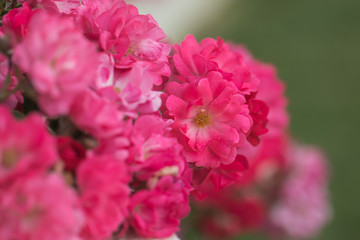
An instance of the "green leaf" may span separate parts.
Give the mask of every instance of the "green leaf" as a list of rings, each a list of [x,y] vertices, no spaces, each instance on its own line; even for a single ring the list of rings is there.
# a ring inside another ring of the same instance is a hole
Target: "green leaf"
[[[15,109],[12,113],[14,117],[18,119],[22,119],[26,117],[25,116],[22,112],[16,110]]]

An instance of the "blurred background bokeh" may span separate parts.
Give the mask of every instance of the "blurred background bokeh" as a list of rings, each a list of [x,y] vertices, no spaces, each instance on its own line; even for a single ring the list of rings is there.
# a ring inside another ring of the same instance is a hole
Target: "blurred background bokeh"
[[[143,0],[143,12],[152,13],[173,41],[180,42],[186,33],[193,33],[199,40],[205,37],[214,37],[219,36],[227,40],[243,44],[260,60],[274,64],[277,68],[279,76],[287,85],[286,93],[289,99],[289,110],[291,117],[291,134],[301,142],[320,146],[326,153],[331,163],[331,200],[334,210],[333,220],[316,239],[321,240],[360,239],[360,172],[359,144],[360,128],[360,0],[213,0],[197,1],[179,0]],[[257,237],[243,237],[239,239],[262,239]]]

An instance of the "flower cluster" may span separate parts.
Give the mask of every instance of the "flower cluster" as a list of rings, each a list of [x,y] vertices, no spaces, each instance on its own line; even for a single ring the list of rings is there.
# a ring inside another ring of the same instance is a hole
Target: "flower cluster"
[[[230,175],[222,175],[220,179],[218,174],[213,173],[209,179],[203,182],[193,200],[193,210],[198,217],[197,227],[207,235],[213,238],[238,235],[250,231],[260,231],[275,239],[306,239],[315,236],[331,218],[331,209],[328,202],[327,186],[328,182],[328,173],[326,159],[323,153],[315,147],[302,146],[296,143],[287,136],[286,131],[288,123],[288,117],[285,110],[286,100],[283,95],[283,86],[277,78],[273,67],[249,58],[255,73],[261,80],[257,97],[268,105],[270,109],[267,126],[268,132],[261,140],[260,144],[254,148],[248,145],[239,149],[238,153],[248,157],[250,167],[240,178],[232,178],[232,186],[223,189],[223,185],[228,183]],[[242,47],[236,47],[240,52],[247,53]],[[219,190],[213,187],[215,181]]]
[[[18,0],[2,18],[0,31],[0,239],[37,239],[42,240],[89,239],[177,239],[180,222],[190,211],[189,196],[206,201],[200,207],[219,206],[217,219],[208,218],[202,225],[212,229],[214,235],[233,234],[244,228],[255,228],[265,221],[272,234],[301,237],[305,236],[299,229],[306,229],[308,235],[315,233],[329,217],[326,199],[326,168],[315,149],[308,157],[307,151],[289,145],[286,133],[288,122],[283,84],[278,80],[273,67],[256,61],[245,48],[219,39],[208,38],[199,42],[190,34],[179,44],[171,45],[165,42],[166,35],[151,15],[141,15],[136,7],[121,0]],[[259,184],[267,194],[260,194],[255,191]],[[297,213],[298,208],[306,208],[306,215]],[[302,190],[304,197],[294,196]]]

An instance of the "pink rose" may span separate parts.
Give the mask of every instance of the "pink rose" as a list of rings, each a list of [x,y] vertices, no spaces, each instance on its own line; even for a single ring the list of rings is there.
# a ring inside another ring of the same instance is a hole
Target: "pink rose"
[[[28,27],[28,33],[24,39],[14,50],[13,60],[28,76],[32,85],[36,92],[39,106],[51,117],[69,113],[70,108],[73,103],[76,96],[85,91],[88,86],[96,77],[96,71],[98,64],[98,56],[94,45],[84,38],[82,33],[78,30],[72,20],[49,14],[44,11],[37,11],[31,18]]]
[[[80,199],[86,218],[86,222],[81,235],[87,239],[104,239],[110,237],[121,225],[127,215],[127,206],[128,206],[130,190],[128,185],[130,178],[125,163],[110,156],[102,155],[104,156],[93,156],[83,161],[77,170],[77,182],[80,194]]]
[[[49,239],[60,240],[77,240],[84,221],[84,217],[75,193],[72,189],[68,187],[60,177],[54,174],[45,175],[41,174],[31,174],[27,173],[4,187],[0,187],[0,239],[5,240],[19,239],[28,240],[34,239],[43,240]]]
[[[221,74],[217,72],[211,72],[204,78],[195,83],[189,84],[190,83],[179,84],[175,82],[169,83],[166,89],[167,94],[169,95],[166,101],[167,114],[174,119],[173,129],[175,134],[184,146],[185,153],[188,162],[193,162],[198,166],[211,168],[215,168],[222,164],[229,164],[233,162],[237,154],[237,147],[244,145],[246,138],[246,133],[249,131],[252,124],[252,120],[249,115],[249,110],[246,104],[246,100],[233,83],[223,79]]]
[[[131,198],[130,207],[130,211],[132,215],[130,222],[130,224],[135,230],[138,235],[142,237],[151,237],[162,238],[170,236],[179,230],[180,220],[188,214],[190,210],[188,200],[188,192],[183,189],[183,183],[177,179],[170,176],[166,176],[161,178],[153,190],[141,190],[135,193]]]
[[[4,183],[4,181],[11,182],[16,177],[28,173],[40,173],[44,172],[49,168],[54,165],[58,157],[56,149],[56,143],[54,139],[47,131],[47,129],[40,115],[36,114],[32,114],[26,117],[25,119],[18,121],[14,119],[7,108],[1,106],[0,109],[0,185]]]

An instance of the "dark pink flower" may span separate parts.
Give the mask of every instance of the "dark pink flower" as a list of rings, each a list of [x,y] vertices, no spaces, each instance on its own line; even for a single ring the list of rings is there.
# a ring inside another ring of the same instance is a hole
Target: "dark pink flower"
[[[104,156],[94,156],[87,159],[82,162],[77,171],[77,180],[82,207],[86,217],[86,222],[81,235],[86,239],[105,239],[110,237],[121,225],[127,215],[127,206],[128,206],[130,190],[128,186],[130,178],[125,163],[110,156],[102,155]]]
[[[27,28],[29,22],[32,16],[36,11],[32,10],[30,6],[26,1],[20,8],[17,8],[13,9],[3,16],[2,20],[5,33],[7,33],[11,36],[14,43],[15,43],[22,40],[27,33],[28,29]]]
[[[217,72],[211,72],[206,77],[192,84],[188,83],[180,84],[171,81],[167,86],[166,91],[169,96],[166,101],[167,114],[174,119],[173,129],[175,134],[184,146],[185,154],[188,162],[193,162],[198,166],[211,168],[215,168],[222,164],[230,164],[235,160],[236,154],[236,149],[244,144],[246,140],[246,133],[249,131],[252,124],[252,120],[249,115],[249,110],[246,104],[246,100],[233,83],[223,79],[221,74]]]
[[[59,157],[60,157],[64,164],[65,170],[68,171],[75,173],[78,166],[85,158],[86,156],[86,151],[83,145],[69,137],[58,136],[56,140],[57,140],[57,148],[59,153]]]

